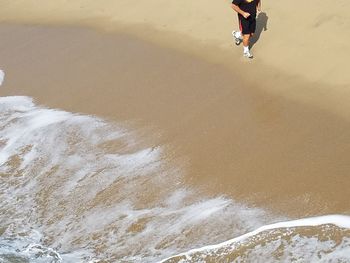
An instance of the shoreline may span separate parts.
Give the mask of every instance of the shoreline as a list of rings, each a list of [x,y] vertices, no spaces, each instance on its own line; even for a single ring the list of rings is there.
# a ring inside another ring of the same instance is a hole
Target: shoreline
[[[279,96],[328,111],[350,121],[350,107],[347,102],[346,98],[350,96],[350,80],[341,81],[343,84],[332,83],[321,80],[309,79],[305,76],[284,71],[271,65],[266,64],[264,60],[258,57],[248,61],[241,56],[241,46],[235,47],[232,41],[231,34],[227,37],[228,42],[223,46],[222,44],[213,42],[199,42],[185,34],[181,34],[178,32],[169,32],[156,29],[149,25],[128,24],[121,22],[114,23],[110,28],[106,27],[105,18],[91,18],[80,21],[41,21],[25,20],[15,19],[14,21],[3,23],[5,25],[13,25],[33,27],[68,28],[80,28],[95,31],[101,34],[118,35],[123,35],[133,39],[139,40],[163,49],[168,49],[174,52],[183,54],[194,59],[198,59],[232,72],[237,77],[238,75],[238,81],[248,87],[252,87],[257,88],[263,92],[267,92],[274,96]],[[344,73],[344,78],[348,75]]]
[[[350,142],[349,125],[346,115],[335,114],[322,107],[322,103],[332,109],[344,105],[333,105],[321,95],[317,97],[313,90],[303,90],[302,97],[314,92],[310,101],[287,99],[289,94],[298,95],[295,89],[302,91],[307,85],[298,82],[294,77],[272,76],[265,85],[286,83],[283,87],[284,97],[266,91],[266,87],[256,86],[255,79],[250,83],[233,76],[230,70],[217,64],[208,63],[192,56],[167,49],[121,34],[108,34],[78,27],[8,26],[0,26],[0,34],[5,38],[2,42],[0,56],[7,77],[1,91],[6,95],[20,94],[32,96],[41,104],[70,111],[96,115],[113,120],[134,122],[143,127],[150,128],[160,144],[171,144],[175,150],[168,155],[175,160],[183,159],[188,166],[187,185],[194,185],[210,195],[223,194],[256,206],[261,206],[293,216],[302,217],[313,215],[348,212],[346,190],[349,186],[346,181],[348,159],[347,146]]]
[[[196,259],[198,254],[202,259],[206,257],[213,257],[213,254],[221,255],[216,251],[222,250],[221,254],[227,253],[227,254],[231,253],[241,244],[247,241],[248,239],[258,235],[264,232],[267,232],[273,230],[283,230],[295,228],[310,227],[315,227],[325,225],[331,225],[343,229],[350,229],[350,224],[347,222],[350,220],[349,216],[337,215],[324,215],[326,216],[304,218],[295,220],[285,221],[275,223],[268,225],[261,226],[261,227],[252,231],[226,241],[217,244],[213,244],[194,249],[163,259],[159,263],[173,262],[191,261],[192,259]],[[285,233],[283,235],[282,233],[280,238],[289,234]],[[321,232],[323,230],[318,230]]]

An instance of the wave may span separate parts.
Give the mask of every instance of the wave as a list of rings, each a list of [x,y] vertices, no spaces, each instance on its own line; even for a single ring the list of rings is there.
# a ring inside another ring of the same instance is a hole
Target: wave
[[[167,145],[156,145],[149,140],[147,134],[124,123],[111,123],[96,117],[77,114],[37,106],[30,97],[0,97],[0,261],[41,262],[234,262],[350,262],[350,217],[338,215],[318,217],[287,221],[263,209],[250,207],[223,196],[209,197],[185,185],[183,179],[187,165],[173,156],[171,147]],[[282,221],[283,222],[267,225],[267,222]]]
[[[350,262],[350,216],[338,215],[328,215],[326,216],[314,217],[276,223],[263,226],[255,230],[219,244],[202,247],[185,252],[160,261],[160,263],[187,262],[289,262],[330,262]]]
[[[171,155],[170,146],[149,144],[146,134],[123,123],[110,123],[96,117],[77,114],[37,106],[30,97],[0,97],[0,258],[22,256],[30,262],[37,262],[50,254],[53,262],[83,262],[103,260],[114,262],[154,262],[189,249],[207,244],[226,240],[232,236],[244,233],[271,220],[271,216],[262,209],[252,208],[222,196],[208,197],[193,189],[188,188],[183,182],[183,176],[186,172],[186,166]]]

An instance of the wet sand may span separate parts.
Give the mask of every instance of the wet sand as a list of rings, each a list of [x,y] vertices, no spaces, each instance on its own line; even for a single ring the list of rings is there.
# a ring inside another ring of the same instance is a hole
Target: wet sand
[[[37,102],[51,108],[59,108],[69,111],[90,114],[117,121],[123,121],[149,130],[153,136],[155,145],[169,145],[173,151],[169,153],[169,159],[180,160],[187,169],[186,182],[210,194],[225,194],[253,205],[266,207],[288,215],[302,217],[309,215],[349,212],[349,192],[350,150],[349,107],[345,96],[350,93],[343,87],[309,82],[304,79],[266,68],[251,78],[242,73],[249,65],[239,66],[241,62],[236,63],[237,70],[217,64],[210,63],[195,56],[168,49],[124,34],[109,34],[76,27],[60,27],[1,25],[0,55],[1,67],[6,73],[6,78],[1,90],[1,95],[25,95],[34,97]]]

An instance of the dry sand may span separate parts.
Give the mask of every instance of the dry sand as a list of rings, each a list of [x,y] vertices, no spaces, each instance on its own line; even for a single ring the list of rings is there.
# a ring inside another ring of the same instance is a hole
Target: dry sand
[[[341,1],[329,12],[327,3],[312,1],[302,4],[303,9],[295,2],[281,1],[277,3],[265,0],[263,7],[268,17],[267,30],[262,32],[253,50],[257,58],[248,63],[241,59],[241,49],[232,46],[231,32],[237,23],[228,1],[215,3],[211,1],[185,1],[167,2],[156,0],[139,3],[121,0],[117,1],[36,1],[32,0],[18,1],[0,1],[0,16],[3,22],[0,28],[0,62],[7,75],[2,94],[21,94],[33,96],[41,103],[75,112],[94,114],[117,120],[132,121],[142,126],[149,126],[160,132],[158,138],[162,143],[176,145],[172,158],[188,160],[188,182],[198,185],[213,193],[225,193],[238,198],[300,216],[328,213],[339,213],[349,211],[350,132],[350,110],[348,101],[350,77],[347,71],[345,61],[350,55],[346,36],[331,40],[325,35],[340,35],[349,28],[346,6],[350,3]],[[110,34],[72,27],[62,25],[87,25],[119,34]],[[42,24],[61,25],[52,27],[12,25],[19,24]],[[262,29],[266,17],[258,24]]]
[[[230,1],[195,0],[191,1],[185,0],[172,1],[154,0],[135,2],[127,0],[72,0],[1,0],[0,5],[0,17],[2,21],[37,23],[76,23],[99,27],[106,30],[123,30],[150,39],[164,42],[169,45],[180,46],[186,50],[197,49],[202,45],[213,46],[216,51],[233,52],[237,56],[241,51],[232,51],[231,40],[231,32],[236,26],[236,16],[230,8]],[[260,18],[260,26],[267,23],[267,31],[262,32],[258,45],[254,49],[257,59],[256,65],[262,63],[272,66],[271,70],[276,69],[281,70],[291,75],[301,76],[313,82],[321,82],[333,85],[349,85],[350,79],[347,68],[347,61],[350,57],[349,38],[346,33],[350,31],[350,18],[348,11],[350,4],[347,0],[339,0],[330,7],[328,2],[312,0],[308,1],[284,1],[263,0],[263,10],[267,15]],[[178,35],[197,41],[195,47],[184,46]],[[228,59],[234,59],[229,54]],[[150,29],[154,31],[148,35]]]

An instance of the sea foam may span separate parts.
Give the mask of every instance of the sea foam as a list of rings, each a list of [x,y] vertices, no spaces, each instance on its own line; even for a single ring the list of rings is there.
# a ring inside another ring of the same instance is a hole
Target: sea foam
[[[172,262],[198,262],[198,258],[204,258],[207,256],[215,257],[216,251],[221,249],[225,250],[226,255],[232,252],[239,243],[256,236],[266,231],[273,230],[288,229],[292,228],[305,227],[310,227],[326,225],[333,225],[339,227],[339,228],[350,229],[350,216],[340,215],[324,215],[326,216],[313,217],[281,222],[276,223],[263,226],[253,231],[249,232],[245,234],[221,243],[213,245],[206,246],[199,248],[193,249],[187,252],[172,256],[172,257],[164,259],[159,263]],[[350,237],[349,239],[345,239],[347,243],[345,247],[340,251],[332,252],[334,258],[330,258],[330,256],[325,256],[329,259],[333,259],[336,260],[337,253],[341,257],[346,254],[346,251],[350,251]],[[233,262],[240,262],[240,258],[236,258],[235,260],[230,260]],[[194,260],[194,254],[202,254],[202,256],[198,256]],[[180,261],[174,261],[175,258],[180,258]],[[312,237],[307,242],[313,242]],[[335,245],[331,243],[329,247],[334,247]],[[302,258],[305,258],[305,255],[301,255]],[[282,236],[287,234],[283,233],[282,232]],[[290,254],[294,252],[291,250]],[[315,247],[317,245],[312,245]],[[350,260],[350,258],[346,259]]]
[[[4,230],[0,236],[0,260],[10,255],[14,258],[37,262],[47,257],[53,262],[97,262],[101,260],[116,262],[204,262],[203,258],[210,256],[218,262],[227,262],[227,255],[246,242],[245,252],[236,256],[232,262],[263,260],[274,253],[282,246],[287,247],[282,258],[288,262],[293,258],[308,258],[309,262],[320,260],[342,259],[350,249],[350,238],[344,236],[338,245],[332,238],[322,242],[315,236],[301,236],[297,228],[332,225],[346,229],[350,228],[350,216],[333,215],[288,221],[270,214],[262,209],[250,207],[223,196],[208,197],[186,186],[182,180],[187,168],[168,159],[166,149],[161,145],[148,145],[143,141],[138,145],[139,137],[127,126],[108,122],[96,117],[77,114],[38,106],[28,97],[0,97],[0,227]],[[322,227],[315,229],[320,233],[333,233],[337,230]],[[278,220],[279,223],[267,224]],[[317,253],[312,254],[317,247]]]
[[[12,248],[8,251],[19,251],[19,256],[30,257],[35,254],[36,249],[55,255],[54,262],[86,262],[92,260],[99,260],[133,262],[154,262],[189,249],[228,239],[231,236],[241,234],[268,222],[269,215],[262,209],[252,208],[222,196],[207,197],[185,186],[182,179],[186,168],[178,163],[173,164],[162,145],[148,145],[137,137],[137,133],[126,126],[118,123],[109,123],[97,117],[75,114],[64,111],[37,106],[30,97],[0,97],[0,226],[5,230],[1,236],[0,246]],[[41,234],[39,241],[35,233]]]
[[[0,69],[0,87],[2,85],[5,78],[5,74],[3,70]]]

